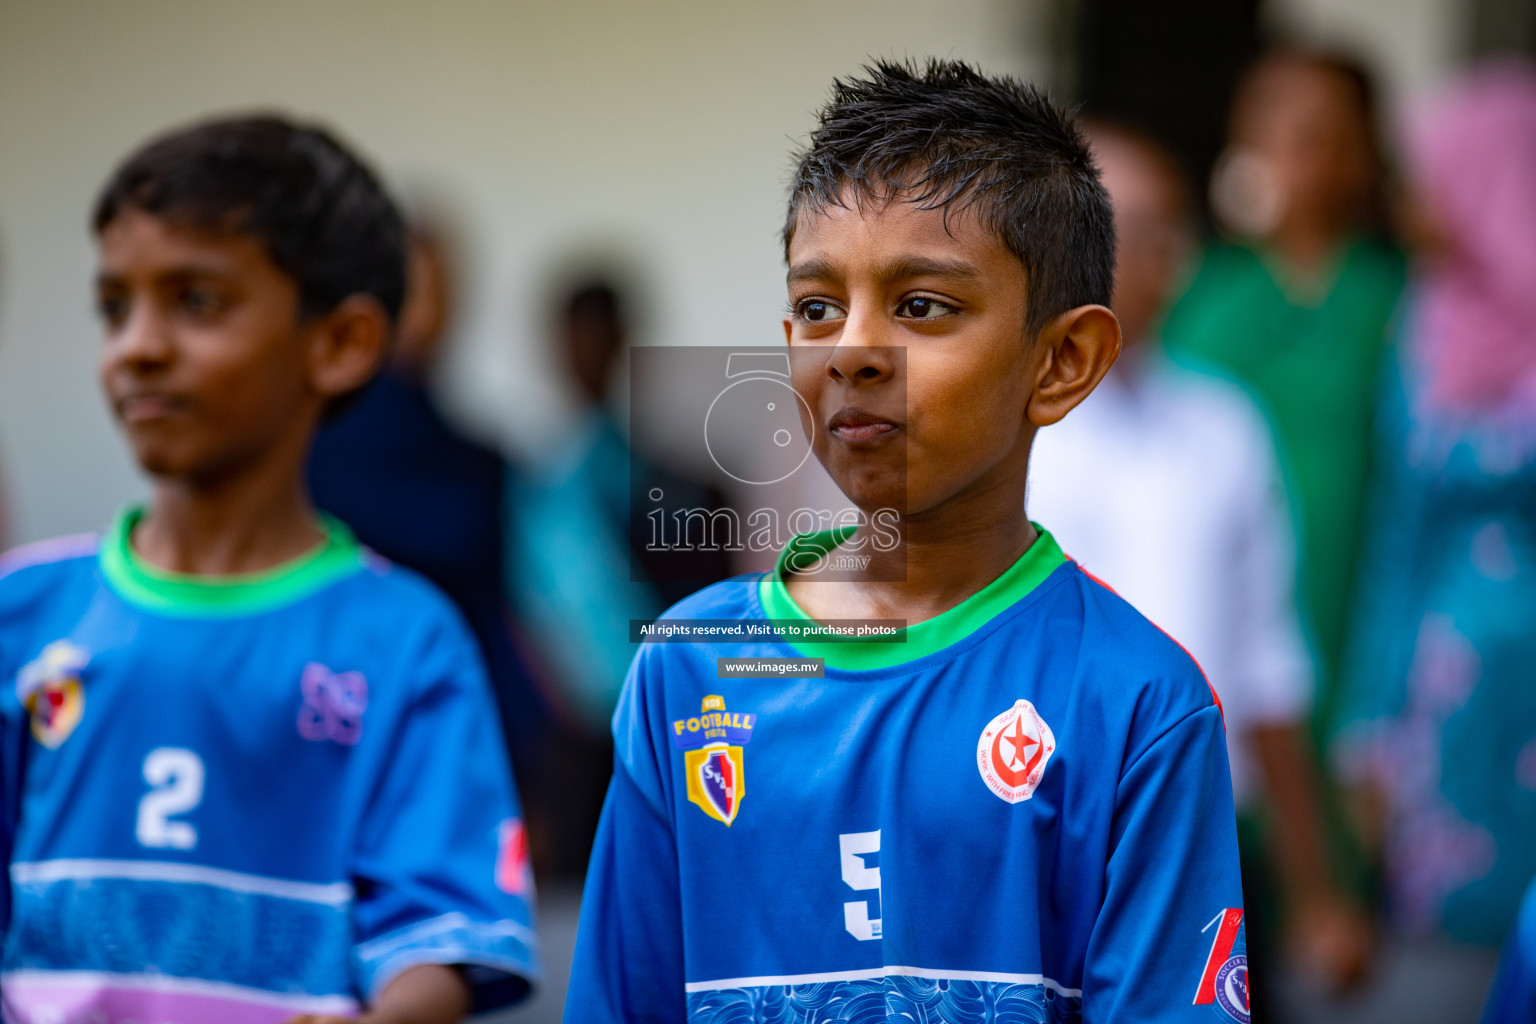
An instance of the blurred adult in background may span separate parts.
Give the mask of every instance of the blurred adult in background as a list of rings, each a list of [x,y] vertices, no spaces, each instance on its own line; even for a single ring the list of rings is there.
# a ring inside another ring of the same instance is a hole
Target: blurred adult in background
[[[1333,748],[1343,774],[1361,788],[1367,825],[1385,860],[1389,918],[1404,936],[1403,1020],[1463,1019],[1492,970],[1494,949],[1510,928],[1524,887],[1536,873],[1536,68],[1508,63],[1473,71],[1412,112],[1402,147],[1411,187],[1415,261],[1380,421],[1382,451],[1362,584],[1362,603],[1340,707],[1340,731]]]
[[[1288,48],[1262,57],[1240,82],[1232,107],[1228,147],[1212,178],[1212,212],[1231,240],[1208,248],[1190,288],[1169,316],[1163,335],[1175,358],[1201,360],[1222,369],[1250,390],[1270,422],[1288,490],[1298,539],[1298,587],[1304,627],[1315,645],[1318,673],[1317,714],[1327,718],[1342,651],[1360,541],[1369,459],[1372,408],[1386,333],[1403,281],[1401,254],[1379,238],[1382,170],[1371,81],[1365,71],[1346,57]]]
[[[451,247],[442,227],[425,220],[411,227],[407,294],[389,364],[354,403],[319,430],[309,462],[308,481],[316,505],[350,524],[360,541],[388,558],[421,572],[444,590],[465,615],[483,650],[500,707],[516,773],[524,791],[538,787],[544,713],[530,686],[513,639],[503,580],[502,504],[509,470],[501,455],[467,437],[441,416],[428,391],[428,380],[451,329],[455,295]],[[523,793],[529,819],[536,823],[541,809],[532,791]]]
[[[1193,214],[1188,189],[1170,154],[1126,128],[1090,126],[1092,144],[1113,204],[1119,245],[1114,304],[1125,342],[1119,361],[1094,394],[1061,423],[1041,432],[1031,453],[1029,511],[1052,529],[1066,551],[1189,649],[1223,702],[1244,861],[1249,954],[1256,1018],[1273,1020],[1266,995],[1278,980],[1265,913],[1272,901],[1259,880],[1272,865],[1283,882],[1290,951],[1313,981],[1340,988],[1360,975],[1370,951],[1369,919],[1330,879],[1312,759],[1304,737],[1314,675],[1295,609],[1293,538],[1271,436],[1261,415],[1240,388],[1172,365],[1157,338],[1161,321],[1193,251]]]
[[[601,271],[572,275],[554,298],[549,332],[556,359],[581,408],[573,425],[513,482],[508,505],[508,575],[514,605],[526,623],[548,698],[559,714],[552,772],[559,778],[559,804],[550,835],[537,840],[551,845],[548,861],[552,875],[577,882],[583,877],[612,768],[611,719],[635,649],[630,640],[630,621],[653,619],[695,589],[731,574],[728,552],[694,552],[687,572],[673,576],[643,548],[649,530],[643,514],[657,502],[641,500],[635,489],[658,487],[667,495],[663,507],[718,509],[725,504],[719,492],[693,484],[632,451],[613,416],[610,398],[626,349],[629,326],[628,302],[616,277]]]

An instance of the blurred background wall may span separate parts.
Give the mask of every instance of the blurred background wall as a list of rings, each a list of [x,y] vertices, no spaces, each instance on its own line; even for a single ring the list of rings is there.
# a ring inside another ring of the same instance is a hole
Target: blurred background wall
[[[1136,3],[1119,0],[980,0],[764,4],[395,2],[269,0],[261,5],[155,0],[135,3],[0,3],[0,464],[11,498],[11,543],[99,526],[118,503],[143,491],[102,410],[94,385],[88,204],[114,162],[149,134],[210,112],[266,106],[321,119],[363,147],[400,191],[448,208],[464,234],[466,282],[457,348],[438,384],[451,411],[474,431],[515,451],[560,428],[563,403],[540,346],[539,290],[551,263],[583,246],[619,247],[643,269],[652,293],[645,341],[706,344],[773,343],[783,292],[777,241],[791,142],[802,136],[831,79],[872,55],[947,55],[1049,82],[1059,94],[1101,100],[1132,88],[1188,121],[1192,153],[1214,145],[1226,80],[1267,29],[1348,42],[1379,63],[1392,94],[1415,89],[1486,38],[1503,41],[1536,30],[1528,3],[1505,0],[1302,0]],[[1167,59],[1187,50],[1206,53],[1199,65]],[[1176,74],[1180,66],[1201,68],[1202,80]]]

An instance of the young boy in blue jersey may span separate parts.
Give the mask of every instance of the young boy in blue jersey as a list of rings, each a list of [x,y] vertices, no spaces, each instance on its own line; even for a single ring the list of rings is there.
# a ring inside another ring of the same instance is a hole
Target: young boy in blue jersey
[[[361,549],[342,523],[316,515],[302,486],[306,450],[320,417],[369,379],[384,355],[405,286],[402,220],[372,172],[324,131],[262,117],[211,122],[158,139],[127,158],[109,180],[95,207],[101,382],[111,409],[153,487],[147,506],[126,508],[103,535],[52,541],[13,553],[0,564],[0,845],[9,867],[9,887],[0,887],[0,1003],[15,1024],[154,1022],[241,1024],[358,1019],[382,1024],[436,1024],[522,997],[536,972],[525,839],[481,663],[470,633],[444,598],[421,579]]]
[[[1108,303],[1115,255],[1111,211],[1083,137],[1036,89],[947,61],[917,67],[881,62],[860,79],[838,82],[796,170],[785,233],[790,309],[784,328],[791,351],[815,352],[816,373],[797,372],[796,386],[811,411],[815,454],[869,522],[878,509],[899,510],[899,545],[862,544],[868,567],[847,581],[817,581],[813,552],[856,548],[868,527],[799,539],[766,576],[711,586],[668,612],[668,620],[907,620],[906,642],[792,641],[645,644],[637,655],[615,718],[616,767],[586,891],[566,1022],[617,1021],[1248,1021],[1246,961],[1234,820],[1220,705],[1182,648],[1070,561],[1024,511],[1027,460],[1034,431],[1061,419],[1093,389],[1116,358],[1121,338]],[[717,658],[824,658],[825,677],[779,680],[722,678]]]

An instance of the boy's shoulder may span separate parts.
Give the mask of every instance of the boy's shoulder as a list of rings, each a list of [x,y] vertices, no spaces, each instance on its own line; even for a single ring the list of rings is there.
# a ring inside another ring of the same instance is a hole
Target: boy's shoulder
[[[661,614],[659,622],[699,619],[764,617],[765,613],[756,596],[763,573],[747,573],[713,583],[680,600]]]
[[[1081,611],[1077,675],[1079,684],[1094,687],[1105,699],[1130,701],[1178,718],[1214,706],[1220,708],[1220,699],[1197,662],[1181,644],[1117,593],[1110,584],[1069,559],[1067,565]]]
[[[659,625],[687,623],[692,628],[716,624],[724,625],[763,619],[767,616],[756,594],[764,574],[751,572],[708,585],[670,606],[654,621]],[[659,639],[640,642],[630,668],[631,676],[645,677],[670,666],[669,671],[678,669],[685,663],[710,664],[720,644],[676,639]],[[721,640],[724,645],[741,641]]]
[[[94,532],[59,537],[22,545],[0,555],[0,613],[35,606],[38,601],[56,592],[62,584],[73,578],[94,574],[102,537]]]
[[[363,619],[383,630],[423,630],[434,635],[448,634],[450,639],[470,641],[470,630],[457,606],[437,585],[415,570],[393,561],[365,546],[358,545],[358,570],[340,579],[330,588],[331,598],[349,617]]]
[[[359,544],[357,548],[359,570],[340,581],[342,585],[352,587],[356,591],[348,597],[359,597],[378,605],[397,606],[408,610],[441,611],[451,606],[449,600],[438,587],[418,572],[381,554],[369,547]]]

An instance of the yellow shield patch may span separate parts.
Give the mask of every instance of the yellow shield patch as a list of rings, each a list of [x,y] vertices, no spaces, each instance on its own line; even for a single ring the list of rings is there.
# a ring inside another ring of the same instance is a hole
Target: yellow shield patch
[[[17,696],[29,713],[31,732],[38,742],[48,749],[56,749],[71,735],[83,717],[85,694],[78,674],[89,660],[89,655],[76,645],[62,640],[48,645],[35,660],[22,668],[17,684]]]

